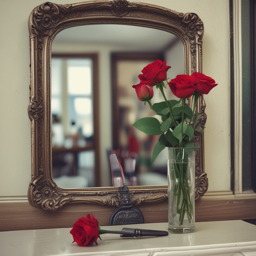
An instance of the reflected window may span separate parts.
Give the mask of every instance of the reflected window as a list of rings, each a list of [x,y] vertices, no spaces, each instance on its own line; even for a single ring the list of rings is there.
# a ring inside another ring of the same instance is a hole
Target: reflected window
[[[89,59],[67,59],[67,69],[68,103],[69,123],[75,125],[81,134],[86,137],[91,137],[93,134],[93,120],[92,97],[92,61]],[[75,122],[75,124],[72,123]]]
[[[93,59],[89,58],[58,56],[56,57],[52,56],[51,95],[52,127],[52,153],[53,177],[58,186],[64,188],[74,188],[95,186],[95,149],[93,141],[94,131],[93,87]],[[73,183],[71,182],[80,176],[79,181]]]
[[[51,89],[51,93],[52,97],[51,98],[51,105],[52,113],[56,119],[57,116],[58,117],[60,117],[62,112],[61,106],[62,94],[62,60],[60,59],[53,59],[52,62],[52,74]]]
[[[92,85],[91,87],[92,81],[92,61],[89,59],[68,59],[67,62],[68,83],[68,91],[69,95],[86,95],[90,96],[92,93]]]

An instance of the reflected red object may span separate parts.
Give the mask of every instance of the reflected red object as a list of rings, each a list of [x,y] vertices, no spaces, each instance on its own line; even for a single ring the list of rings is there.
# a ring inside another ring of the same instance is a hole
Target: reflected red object
[[[129,135],[128,142],[128,148],[129,152],[136,153],[136,155],[139,151],[140,144],[139,143],[137,139],[134,134],[134,133],[131,132]]]

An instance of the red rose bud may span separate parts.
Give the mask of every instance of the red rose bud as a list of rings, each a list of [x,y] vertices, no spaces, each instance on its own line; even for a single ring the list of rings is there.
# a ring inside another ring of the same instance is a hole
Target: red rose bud
[[[150,100],[153,96],[153,90],[152,86],[146,84],[140,83],[136,85],[131,86],[135,89],[135,90],[137,94],[138,99],[141,101],[146,101]]]
[[[98,242],[96,242],[99,237],[99,233],[98,222],[96,218],[91,214],[87,214],[86,218],[82,217],[83,218],[78,219],[76,223],[74,223],[72,230],[69,232],[72,234],[74,241],[72,242],[76,242],[78,245],[82,246],[91,245]]]
[[[142,83],[151,85],[152,86],[156,85],[158,83],[163,81],[167,79],[167,70],[172,67],[171,66],[167,66],[166,63],[166,61],[162,62],[161,60],[157,60],[152,63],[148,64],[147,66],[143,68],[141,72],[143,73],[138,76]]]
[[[195,81],[195,85],[197,93],[200,94],[208,94],[212,88],[213,88],[218,85],[214,82],[216,81],[210,77],[207,76],[203,74],[198,72],[194,72],[192,75],[193,78],[194,76]]]
[[[194,84],[195,84],[195,78],[189,75],[177,75],[175,79],[173,79],[169,82],[168,83],[171,90],[174,95],[179,98],[188,98],[193,95],[194,92],[196,88]]]

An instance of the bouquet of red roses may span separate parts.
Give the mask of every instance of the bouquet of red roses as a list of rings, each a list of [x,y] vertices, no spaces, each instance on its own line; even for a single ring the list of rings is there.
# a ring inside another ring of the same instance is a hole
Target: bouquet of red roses
[[[140,80],[139,84],[133,86],[137,94],[138,99],[147,103],[152,110],[158,115],[161,116],[162,121],[160,124],[159,120],[153,117],[146,117],[138,120],[132,125],[141,131],[149,135],[160,135],[159,140],[154,149],[151,160],[154,161],[159,153],[166,147],[187,147],[192,146],[191,140],[193,139],[195,131],[200,133],[203,131],[201,127],[196,127],[197,123],[201,116],[201,115],[196,112],[196,107],[199,96],[204,94],[208,94],[210,90],[217,85],[213,79],[199,72],[195,72],[191,75],[184,75],[186,74],[177,75],[175,79],[167,80],[167,70],[172,67],[166,65],[166,61],[157,60],[143,68],[142,73],[138,76]],[[161,94],[163,95],[164,101],[152,105],[150,100],[153,98],[154,92],[153,87],[160,90]],[[174,95],[181,100],[167,100],[164,90],[168,86]],[[190,97],[192,108],[192,110],[187,102]]]
[[[145,117],[138,120],[132,125],[137,129],[149,135],[159,135],[159,138],[153,150],[151,161],[153,162],[161,151],[166,147],[173,148],[173,147],[197,150],[201,146],[193,142],[195,133],[202,133],[204,128],[197,124],[203,114],[197,113],[197,103],[200,96],[209,93],[211,89],[217,85],[213,79],[199,72],[195,72],[191,75],[181,74],[168,81],[167,76],[167,72],[170,66],[166,65],[166,61],[157,60],[143,68],[142,73],[139,75],[140,83],[133,86],[137,94],[138,99],[148,105],[160,118],[150,117]],[[174,164],[172,174],[174,182],[174,193],[177,198],[177,211],[180,216],[179,221],[182,226],[185,213],[187,213],[188,219],[192,220],[193,208],[192,203],[189,196],[190,192],[187,180],[185,180],[187,169],[187,164]],[[153,104],[150,102],[154,95],[154,88],[160,90],[163,97],[164,101]],[[167,100],[164,90],[169,87],[178,100]],[[178,163],[187,163],[188,155],[184,161],[184,156],[178,151],[176,151],[175,160]]]

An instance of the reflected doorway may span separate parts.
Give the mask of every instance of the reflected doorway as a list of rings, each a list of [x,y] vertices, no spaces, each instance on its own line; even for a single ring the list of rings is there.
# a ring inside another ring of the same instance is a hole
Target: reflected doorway
[[[142,102],[138,100],[135,91],[131,86],[140,83],[138,76],[143,68],[147,65],[158,59],[163,61],[167,59],[167,64],[174,66],[167,74],[168,78],[174,78],[176,75],[184,73],[184,69],[183,58],[179,57],[183,55],[183,43],[177,37],[159,53],[138,53],[134,52],[116,53],[112,53],[111,57],[112,69],[112,114],[113,148],[118,154],[118,159],[122,164],[126,178],[127,185],[149,186],[156,185],[167,185],[167,166],[166,162],[167,156],[167,149],[160,153],[158,157],[152,165],[151,160],[151,155],[154,147],[158,140],[158,136],[154,136],[148,135],[136,129],[131,125],[138,119],[149,116],[154,116],[155,114],[149,107]],[[136,167],[132,177],[130,171],[125,169],[126,163],[131,156],[136,157]],[[154,89],[154,96],[151,103],[161,102],[163,99],[159,90]],[[171,99],[175,98],[167,87],[166,92],[167,98]]]

